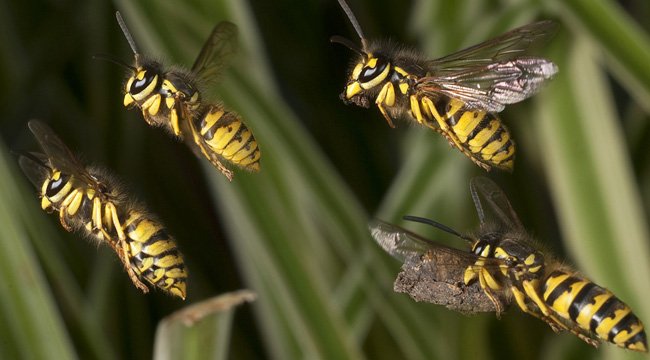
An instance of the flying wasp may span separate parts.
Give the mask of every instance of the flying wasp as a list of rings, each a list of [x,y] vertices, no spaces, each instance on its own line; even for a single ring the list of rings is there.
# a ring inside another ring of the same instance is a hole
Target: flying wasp
[[[163,127],[176,137],[182,138],[200,157],[199,153],[205,157],[231,181],[234,173],[224,166],[221,159],[250,171],[260,171],[260,150],[253,134],[237,114],[226,109],[222,104],[204,102],[202,97],[208,84],[217,80],[226,66],[230,57],[237,51],[237,29],[235,25],[226,21],[220,22],[215,26],[194,63],[190,71],[180,68],[165,68],[162,63],[148,58],[139,53],[132,37],[121,15],[117,11],[116,18],[135,56],[135,66],[119,63],[132,71],[125,84],[124,107],[136,106],[140,109],[146,122],[152,126]]]
[[[80,231],[90,238],[109,245],[117,254],[134,285],[146,294],[149,290],[145,283],[160,289],[172,295],[185,299],[187,273],[182,256],[174,240],[159,221],[147,211],[143,204],[135,201],[119,186],[117,181],[104,169],[82,165],[57,135],[45,124],[39,121],[33,120],[27,124],[45,153],[28,153],[19,157],[19,165],[30,180],[40,191],[41,207],[48,213],[57,212],[62,226],[68,231]]]
[[[550,21],[541,21],[517,28],[490,40],[435,60],[429,60],[417,51],[407,50],[400,45],[366,39],[356,18],[344,0],[338,0],[362,42],[360,47],[348,39],[338,36],[331,37],[331,41],[342,44],[358,54],[359,58],[352,65],[345,89],[340,96],[344,103],[368,108],[373,101],[390,126],[394,128],[393,119],[403,117],[439,132],[454,146],[479,166],[489,171],[493,167],[511,171],[514,165],[515,145],[508,130],[503,124],[498,115],[507,105],[519,102],[538,92],[542,84],[553,77],[558,70],[557,66],[548,60],[524,55],[527,49],[552,34],[556,24]]]
[[[546,322],[556,332],[564,330],[569,331],[596,348],[601,341],[608,341],[620,347],[647,353],[647,341],[644,328],[640,320],[632,313],[631,309],[610,291],[592,282],[573,269],[540,250],[523,227],[505,195],[497,185],[487,178],[480,177],[472,179],[470,186],[471,193],[480,221],[480,227],[474,234],[464,235],[446,226],[432,220],[408,215],[403,219],[427,224],[466,240],[470,245],[472,251],[466,252],[441,245],[394,225],[379,221],[371,223],[370,230],[373,237],[380,246],[394,257],[406,261],[419,257],[425,259],[432,258],[431,253],[444,254],[436,258],[451,257],[457,261],[448,261],[464,268],[462,282],[467,285],[477,282],[493,303],[499,317],[503,309],[502,298],[513,299],[521,310]],[[439,267],[450,266],[440,261],[429,265]],[[487,206],[482,206],[481,197]]]

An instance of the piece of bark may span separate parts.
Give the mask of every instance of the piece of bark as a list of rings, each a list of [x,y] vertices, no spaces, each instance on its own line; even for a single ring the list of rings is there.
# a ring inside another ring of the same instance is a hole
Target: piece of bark
[[[496,306],[485,293],[477,281],[472,282],[469,286],[463,283],[464,271],[467,266],[461,259],[455,259],[448,253],[437,253],[433,251],[428,251],[424,255],[411,257],[406,260],[394,283],[394,292],[407,294],[414,300],[418,302],[426,302],[444,306],[451,310],[457,311],[466,314],[472,314],[482,312],[496,312]],[[502,297],[497,298],[504,310],[510,302]]]

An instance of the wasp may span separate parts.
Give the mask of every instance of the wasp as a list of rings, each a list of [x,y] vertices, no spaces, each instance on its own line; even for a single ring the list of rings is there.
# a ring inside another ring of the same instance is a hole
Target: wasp
[[[167,68],[160,62],[141,55],[120,13],[116,12],[117,21],[134,54],[135,66],[119,63],[132,71],[125,84],[123,104],[126,108],[134,106],[140,109],[146,122],[152,126],[166,128],[173,136],[183,139],[197,154],[206,158],[231,181],[234,173],[223,164],[221,159],[250,171],[260,171],[260,150],[251,130],[245,125],[239,115],[225,108],[222,104],[205,102],[202,95],[207,85],[216,81],[220,76],[237,47],[237,26],[227,21],[220,22],[215,26],[190,70],[177,67]]]
[[[439,133],[477,165],[489,171],[493,167],[511,172],[514,164],[515,145],[508,130],[497,115],[508,105],[519,102],[537,93],[543,84],[557,73],[558,67],[549,60],[523,55],[527,49],[552,34],[556,24],[551,21],[541,21],[517,28],[490,40],[435,60],[429,60],[417,51],[397,44],[366,39],[356,18],[344,0],[338,0],[361,40],[360,47],[348,39],[338,36],[331,37],[331,41],[342,44],[359,55],[351,68],[345,89],[340,96],[344,103],[368,108],[373,101],[390,126],[394,127],[393,118],[403,117]]]
[[[33,120],[28,123],[29,128],[45,153],[28,153],[19,157],[19,165],[32,183],[40,190],[41,208],[49,213],[56,212],[63,227],[68,231],[79,231],[100,243],[107,243],[117,254],[134,285],[146,294],[149,290],[145,283],[160,289],[172,295],[185,299],[187,273],[183,258],[174,240],[160,222],[150,214],[142,203],[134,200],[118,185],[118,181],[105,169],[82,165],[52,129],[40,121]]]
[[[644,326],[630,308],[610,291],[594,283],[576,271],[540,249],[523,227],[506,196],[496,184],[487,178],[480,177],[472,179],[470,186],[471,193],[480,221],[480,228],[472,234],[464,235],[433,220],[406,215],[403,219],[431,225],[467,241],[472,249],[468,252],[443,246],[400,227],[379,221],[371,223],[370,230],[373,237],[380,246],[393,256],[404,261],[412,261],[417,257],[427,259],[433,253],[445,255],[436,258],[450,257],[455,260],[443,265],[441,261],[431,266],[447,266],[452,263],[464,268],[462,282],[467,285],[477,282],[493,303],[499,317],[504,308],[502,298],[513,300],[521,310],[546,322],[555,331],[569,331],[592,346],[598,346],[601,341],[610,342],[620,347],[647,353],[647,342]]]

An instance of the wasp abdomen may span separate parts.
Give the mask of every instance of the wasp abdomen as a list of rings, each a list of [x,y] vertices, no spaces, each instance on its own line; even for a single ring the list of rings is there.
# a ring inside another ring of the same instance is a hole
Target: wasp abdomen
[[[462,149],[474,160],[489,167],[495,167],[506,170],[511,170],[514,162],[515,146],[511,138],[509,131],[495,113],[478,110],[468,109],[462,101],[441,96],[434,100],[424,95],[419,101],[411,101],[411,114],[419,122],[442,132],[457,146]],[[417,99],[414,94],[413,100]]]
[[[258,171],[260,167],[259,160],[261,154],[256,140],[249,128],[243,123],[238,115],[217,105],[211,105],[197,119],[199,123],[197,127],[206,144],[218,155],[235,164],[248,170],[254,171]]]
[[[135,272],[154,285],[184,299],[186,295],[186,282],[187,274],[182,257],[174,241],[161,224],[142,213],[132,210],[124,224],[130,251],[130,263]]]
[[[629,307],[608,290],[597,285],[590,281],[562,271],[555,271],[547,277],[543,287],[543,299],[554,312],[563,319],[576,324],[587,333],[594,335],[605,341],[611,342],[621,347],[637,351],[647,351],[647,341],[643,325],[639,319],[634,315]]]

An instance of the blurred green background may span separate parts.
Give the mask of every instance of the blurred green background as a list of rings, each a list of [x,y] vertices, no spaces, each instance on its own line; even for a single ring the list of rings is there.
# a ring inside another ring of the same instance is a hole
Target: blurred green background
[[[0,344],[0,358],[151,358],[158,321],[173,311],[225,292],[248,287],[259,295],[257,301],[240,307],[217,326],[183,336],[159,337],[157,346],[179,341],[186,358],[277,359],[395,359],[604,359],[643,358],[608,344],[594,350],[570,334],[555,335],[545,324],[513,308],[498,321],[492,313],[468,317],[434,305],[413,303],[406,295],[391,292],[400,264],[383,254],[370,238],[365,223],[372,216],[399,223],[402,214],[431,217],[460,230],[471,230],[478,222],[467,187],[470,177],[484,173],[437,134],[402,123],[390,130],[376,108],[364,109],[344,105],[339,101],[352,53],[342,46],[328,43],[335,33],[356,40],[354,32],[335,0],[277,1],[250,0],[37,1],[0,3]],[[562,26],[542,53],[560,66],[560,74],[537,97],[507,108],[502,115],[519,146],[514,174],[489,173],[507,193],[525,225],[538,240],[600,284],[612,290],[650,325],[650,247],[647,221],[650,202],[650,4],[646,0],[611,1],[605,0],[447,0],[385,1],[356,0],[350,2],[368,38],[389,38],[419,47],[433,59],[537,19],[554,19]],[[63,231],[56,218],[40,210],[35,191],[18,168],[13,152],[38,149],[25,124],[31,117],[45,120],[83,159],[109,167],[164,221],[185,255],[191,277],[185,303],[156,292],[145,296],[135,289],[110,250]],[[189,67],[215,23],[226,18],[240,26],[241,53],[216,89],[222,101],[242,115],[262,148],[262,171],[258,174],[238,173],[232,183],[161,131],[147,127],[138,111],[122,108],[123,69],[108,62],[91,59],[94,54],[111,54],[130,63],[133,56],[115,21],[114,10],[121,10],[142,52]],[[413,224],[407,226],[434,239],[454,242],[448,236]],[[157,351],[159,359],[175,355]],[[215,354],[203,350],[219,346]]]

